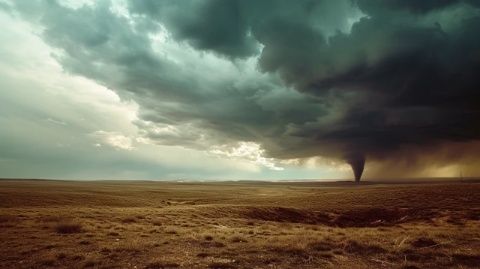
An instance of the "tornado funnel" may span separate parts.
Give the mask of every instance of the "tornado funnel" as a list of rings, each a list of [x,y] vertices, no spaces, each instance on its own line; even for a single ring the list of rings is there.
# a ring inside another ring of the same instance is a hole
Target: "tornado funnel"
[[[365,156],[362,154],[354,154],[356,155],[351,155],[347,160],[351,167],[353,171],[356,183],[359,183],[364,170],[365,160]]]

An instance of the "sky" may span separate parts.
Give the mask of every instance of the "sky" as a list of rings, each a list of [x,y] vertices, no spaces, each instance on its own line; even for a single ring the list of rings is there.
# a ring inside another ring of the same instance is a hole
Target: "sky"
[[[377,1],[373,0],[263,0],[197,0],[187,1],[165,0],[97,0],[43,0],[21,1],[0,0],[0,106],[0,178],[214,180],[349,179],[353,177],[351,167],[361,172],[365,163],[364,178],[445,177],[480,176],[480,76],[480,2],[473,0],[418,1],[414,0]]]

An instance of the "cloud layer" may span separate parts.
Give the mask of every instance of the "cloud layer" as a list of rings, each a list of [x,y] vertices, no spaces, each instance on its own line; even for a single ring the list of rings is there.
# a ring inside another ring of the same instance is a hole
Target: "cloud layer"
[[[367,159],[379,165],[400,159],[416,160],[425,155],[432,155],[439,146],[477,142],[480,136],[480,79],[478,75],[480,68],[480,6],[477,1],[376,1],[372,0],[300,1],[207,0],[203,1],[103,1],[72,7],[53,1],[13,2],[3,6],[12,13],[36,25],[44,42],[58,50],[54,57],[68,73],[90,79],[116,92],[124,100],[132,100],[139,105],[139,117],[135,122],[142,137],[160,145],[176,145],[206,151],[221,148],[225,154],[235,152],[240,142],[260,145],[265,155],[257,158],[286,160],[319,156],[354,163]],[[458,158],[442,158],[441,163],[477,158],[468,147],[450,146]]]

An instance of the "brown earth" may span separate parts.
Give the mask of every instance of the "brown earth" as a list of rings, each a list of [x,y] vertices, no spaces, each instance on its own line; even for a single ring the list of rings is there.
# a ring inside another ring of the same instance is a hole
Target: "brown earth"
[[[359,186],[346,183],[285,183],[239,182],[199,183],[97,181],[93,182],[26,180],[0,180],[0,268],[288,268],[480,268],[480,183],[469,182],[418,184],[363,184]]]

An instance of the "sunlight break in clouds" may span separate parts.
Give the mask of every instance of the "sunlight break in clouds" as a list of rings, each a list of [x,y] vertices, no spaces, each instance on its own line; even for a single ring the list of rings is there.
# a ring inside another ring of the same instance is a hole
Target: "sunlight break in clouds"
[[[242,142],[237,143],[236,145],[226,145],[214,146],[210,151],[210,153],[231,158],[245,159],[254,163],[268,168],[272,170],[280,171],[284,170],[284,168],[277,166],[273,158],[268,158],[264,157],[264,151],[258,143],[250,142]]]
[[[102,143],[107,144],[115,148],[121,149],[124,150],[130,150],[134,149],[131,138],[123,135],[116,132],[109,132],[101,130],[92,133],[92,136],[98,138]]]

